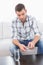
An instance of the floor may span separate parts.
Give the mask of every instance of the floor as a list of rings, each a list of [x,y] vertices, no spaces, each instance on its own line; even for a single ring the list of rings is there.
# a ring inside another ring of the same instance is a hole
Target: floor
[[[35,55],[37,56],[33,55],[34,56],[28,55],[30,56],[21,56],[20,63],[20,65],[43,65],[43,55]],[[14,60],[11,56],[3,56],[5,57],[0,57],[0,65],[18,65],[16,61],[16,64]]]
[[[0,58],[0,65],[15,65],[15,63],[13,59],[11,58],[13,57],[7,56],[3,56],[1,57]]]

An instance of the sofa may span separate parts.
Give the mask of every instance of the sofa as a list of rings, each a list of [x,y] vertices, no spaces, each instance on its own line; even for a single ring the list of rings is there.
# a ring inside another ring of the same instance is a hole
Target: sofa
[[[12,43],[12,22],[0,22],[0,56],[3,56],[10,55],[9,47]]]
[[[0,22],[0,56],[5,56],[10,55],[10,51],[9,50],[11,44],[12,46],[12,35],[13,37],[12,30],[13,32],[12,27],[12,22]],[[38,23],[39,30],[40,30],[42,35],[41,36],[42,41],[43,39],[43,23],[39,22]]]

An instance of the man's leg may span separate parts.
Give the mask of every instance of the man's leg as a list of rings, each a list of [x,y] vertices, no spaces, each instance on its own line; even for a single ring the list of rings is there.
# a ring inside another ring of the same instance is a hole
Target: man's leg
[[[14,44],[12,43],[9,50],[10,50],[11,56],[14,57],[14,50],[16,50],[16,48]]]
[[[36,45],[38,48],[38,54],[43,54],[43,40],[39,40]]]
[[[15,50],[19,49],[20,48],[12,43],[11,48],[10,46],[10,50],[12,57],[14,54]],[[31,40],[23,40],[21,41],[19,40],[20,43],[25,45],[26,47],[30,41],[33,41]]]
[[[14,56],[14,52],[18,49],[20,48],[12,43],[12,45],[10,47],[10,51],[12,56]],[[20,41],[20,40],[18,41],[22,44],[26,44],[25,43],[24,41]]]

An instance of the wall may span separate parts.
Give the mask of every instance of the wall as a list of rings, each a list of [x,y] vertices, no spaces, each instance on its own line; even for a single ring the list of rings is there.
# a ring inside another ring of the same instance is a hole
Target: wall
[[[27,11],[28,14],[36,17],[36,19],[42,23],[43,23],[43,6],[42,8],[43,4],[43,0],[27,0],[29,1],[25,0],[0,0],[0,22],[10,22],[14,19],[15,15],[16,17],[14,9],[16,4],[18,3],[22,3],[25,4]]]

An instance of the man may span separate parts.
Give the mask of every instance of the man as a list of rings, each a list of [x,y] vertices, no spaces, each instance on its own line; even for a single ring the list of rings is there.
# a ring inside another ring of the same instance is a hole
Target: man
[[[27,48],[28,46],[28,48],[33,49],[36,45],[38,48],[38,53],[43,54],[43,45],[41,41],[40,40],[40,35],[37,24],[36,22],[37,22],[35,18],[32,17],[27,15],[27,11],[24,5],[22,4],[17,4],[15,8],[15,11],[17,15],[17,17],[15,21],[13,21],[13,31],[14,37],[12,41],[14,45],[12,46],[11,50],[12,54],[14,51],[14,46],[15,44],[17,49],[17,47],[23,51],[26,51]],[[26,47],[26,46],[27,46],[27,47]]]

